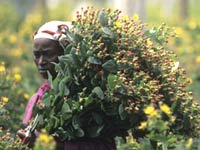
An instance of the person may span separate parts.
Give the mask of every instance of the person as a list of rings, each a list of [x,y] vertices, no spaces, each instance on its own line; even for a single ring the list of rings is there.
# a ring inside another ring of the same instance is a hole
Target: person
[[[64,50],[59,41],[59,39],[64,37],[65,36],[64,31],[64,30],[73,28],[70,22],[56,21],[50,21],[41,26],[35,33],[34,36],[33,49],[33,53],[34,61],[37,67],[39,72],[44,79],[48,79],[48,72],[51,74],[53,79],[56,77],[57,73],[55,70],[55,66],[54,63],[58,63],[59,62],[58,57],[64,54]],[[56,142],[56,150],[116,150],[116,147],[114,139],[111,139],[111,142],[107,142],[103,140],[98,139],[89,139],[83,138],[75,140],[67,141],[62,141],[57,138],[55,138]],[[25,115],[23,121],[24,124],[28,124],[28,123],[31,118],[33,108],[35,104],[39,104],[39,102],[42,98],[42,96],[44,93],[46,89],[50,89],[50,85],[46,81],[39,89],[37,93],[30,99],[28,103],[25,111]]]

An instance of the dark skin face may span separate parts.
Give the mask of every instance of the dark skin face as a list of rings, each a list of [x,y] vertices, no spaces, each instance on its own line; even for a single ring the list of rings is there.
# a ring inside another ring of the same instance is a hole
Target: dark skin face
[[[34,61],[37,67],[39,72],[44,79],[48,79],[48,75],[47,72],[48,70],[53,77],[54,78],[56,77],[57,73],[56,73],[54,64],[51,62],[58,63],[58,56],[63,55],[64,52],[62,47],[59,45],[58,41],[50,40],[52,39],[42,38],[37,38],[39,39],[35,39],[34,42],[33,49]]]

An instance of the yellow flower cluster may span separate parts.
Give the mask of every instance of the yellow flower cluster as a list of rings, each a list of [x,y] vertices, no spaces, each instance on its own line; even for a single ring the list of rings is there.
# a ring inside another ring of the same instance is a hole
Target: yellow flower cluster
[[[196,63],[200,64],[200,56],[197,56],[196,59]]]
[[[150,117],[156,116],[158,113],[156,109],[151,105],[147,106],[144,110],[145,114],[149,116]]]
[[[19,74],[14,74],[14,78],[15,82],[17,82],[21,81],[21,75]]]
[[[0,73],[6,72],[5,71],[6,69],[4,64],[0,64]]]
[[[38,140],[39,142],[50,143],[52,140],[53,142],[53,137],[47,134],[46,131],[47,130],[42,129],[41,132],[40,136],[39,134]]]
[[[160,108],[164,113],[168,115],[171,114],[170,108],[167,106],[169,105],[163,104],[160,106]]]
[[[122,26],[121,22],[119,20],[115,22],[115,27],[117,28],[121,28]],[[138,21],[139,19],[139,18],[138,14],[134,14],[132,18],[134,21]],[[122,15],[122,20],[125,21],[131,19],[127,16],[129,15],[124,15],[123,17]]]
[[[147,40],[147,45],[148,47],[152,47],[153,43],[150,39],[149,37]]]
[[[147,126],[147,122],[141,122],[140,127],[139,125],[138,129],[145,129]]]
[[[52,138],[49,136],[45,134],[41,134],[39,137],[39,139],[38,139],[40,142],[49,143]]]
[[[11,34],[8,38],[9,43],[14,44],[17,42],[17,36],[13,34]]]
[[[179,37],[180,36],[181,37],[182,36],[184,31],[183,30],[181,27],[176,27],[175,30],[176,35]]]
[[[132,18],[136,21],[140,20],[139,19],[139,18],[138,14],[134,14]]]
[[[17,58],[21,57],[22,53],[22,50],[18,48],[14,49],[12,49],[11,54],[12,56]]]
[[[23,96],[27,101],[29,98],[29,94],[25,93],[24,92]]]
[[[121,28],[122,26],[120,21],[116,21],[115,24],[116,28]]]
[[[190,20],[188,24],[189,28],[193,30],[197,27],[197,24],[194,20]]]
[[[1,109],[9,100],[6,96],[3,96],[1,98],[0,105]]]
[[[189,138],[186,144],[186,148],[190,149],[193,143],[193,139],[191,138]]]

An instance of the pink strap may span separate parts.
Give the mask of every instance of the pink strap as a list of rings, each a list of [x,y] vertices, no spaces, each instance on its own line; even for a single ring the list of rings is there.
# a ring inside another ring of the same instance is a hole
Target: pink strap
[[[42,99],[43,94],[44,94],[46,89],[50,90],[51,88],[50,84],[47,82],[45,82],[45,83],[41,85],[37,92],[32,96],[28,102],[28,103],[25,110],[25,114],[23,120],[23,124],[28,124],[28,123],[32,116],[32,112],[33,108],[37,102],[39,100],[37,99]]]

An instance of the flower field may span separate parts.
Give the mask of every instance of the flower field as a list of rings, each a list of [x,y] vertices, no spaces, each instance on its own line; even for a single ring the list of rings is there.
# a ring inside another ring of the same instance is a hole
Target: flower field
[[[20,140],[16,135],[16,131],[24,127],[22,120],[25,107],[29,99],[38,88],[42,82],[42,80],[34,64],[32,56],[32,35],[37,28],[47,20],[55,19],[54,14],[50,14],[48,18],[43,18],[40,14],[36,12],[31,15],[27,15],[23,20],[17,15],[12,7],[5,5],[7,6],[0,6],[0,18],[2,21],[0,25],[0,105],[0,150],[20,150]],[[131,133],[126,138],[127,142],[125,144],[124,139],[116,138],[116,141],[118,150],[153,150],[152,145],[156,144],[158,149],[159,150],[196,150],[200,149],[200,143],[199,139],[192,135],[187,135],[188,131],[183,131],[184,136],[168,132],[176,119],[172,112],[173,108],[163,103],[159,103],[159,110],[150,103],[142,108],[145,119],[137,124],[137,129],[144,131],[148,131],[148,135],[141,139],[135,139]],[[200,45],[198,42],[200,39],[200,18],[189,18],[183,23],[181,23],[174,21],[169,22],[170,29],[175,32],[174,37],[169,37],[167,41],[163,41],[168,45],[167,49],[172,50],[176,55],[176,62],[173,68],[175,70],[180,67],[185,68],[186,74],[183,81],[188,83],[187,90],[191,91],[189,97],[196,102],[200,103]],[[55,143],[52,136],[48,135],[47,131],[43,129],[36,140],[35,150],[40,150],[48,148],[49,150],[54,149]],[[192,106],[195,116],[195,118],[200,111],[194,106]],[[121,28],[121,23],[116,21],[115,24],[116,28]],[[155,24],[155,22],[150,22],[147,28],[154,29],[152,24]],[[146,43],[150,48],[153,42],[147,39]],[[140,20],[136,14],[132,18],[135,20]],[[123,20],[129,19],[127,16],[123,16]],[[156,24],[161,24],[159,19],[157,19]],[[184,121],[186,129],[187,129],[187,121]],[[182,117],[187,120],[187,115]],[[156,141],[156,143],[152,143],[152,139]],[[155,85],[152,81],[152,87]],[[167,32],[165,36],[169,36]],[[71,18],[67,16],[64,18]]]

